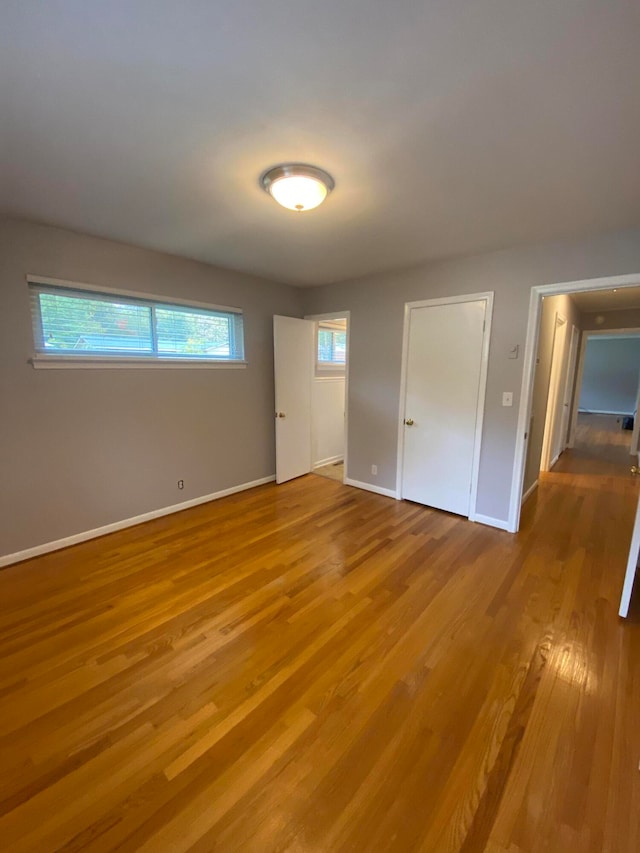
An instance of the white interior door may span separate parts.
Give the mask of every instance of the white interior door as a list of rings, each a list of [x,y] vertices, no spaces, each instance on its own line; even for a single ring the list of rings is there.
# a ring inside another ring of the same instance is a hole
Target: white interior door
[[[559,398],[564,358],[564,347],[567,323],[566,318],[556,313],[552,351],[549,388],[547,403],[541,460],[541,471],[548,471],[557,455],[557,442],[560,431],[559,406]]]
[[[626,618],[628,614],[634,582],[638,568],[640,553],[640,499],[639,499],[631,541],[626,572],[620,604],[619,611],[620,616]],[[638,465],[640,465],[640,454],[638,457]]]
[[[469,515],[483,355],[486,299],[410,308],[404,410],[404,442],[401,497],[465,516]]]
[[[630,453],[633,455],[637,455],[640,451],[640,381],[638,390],[634,412],[634,427],[633,427]]]
[[[579,340],[579,331],[576,325],[572,326],[569,350],[568,362],[564,384],[563,405],[559,438],[557,445],[557,453],[560,454],[567,448],[569,441],[568,435],[571,410],[571,405],[576,376],[577,355]]]
[[[274,344],[276,443],[276,482],[281,483],[310,472],[312,460],[311,443],[311,420],[312,414],[311,401],[314,360],[314,323],[307,320],[274,315]]]

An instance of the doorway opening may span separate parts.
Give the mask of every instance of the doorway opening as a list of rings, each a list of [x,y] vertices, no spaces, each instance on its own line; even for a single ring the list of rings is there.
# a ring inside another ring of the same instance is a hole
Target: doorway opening
[[[280,483],[315,472],[346,483],[349,361],[349,312],[341,311],[302,319],[278,315],[274,316],[275,450],[276,483]]]
[[[327,315],[317,315],[306,318],[314,321],[314,363],[311,398],[311,429],[312,473],[341,482],[345,481],[346,429],[348,351],[348,313]]]
[[[580,507],[580,489],[602,494],[605,507],[607,494],[618,498],[619,515],[611,519],[617,538],[633,534],[619,614],[626,617],[640,549],[640,517],[638,484],[632,476],[637,468],[638,407],[640,390],[640,276],[620,277],[536,287],[532,288],[531,306],[519,420],[518,445],[509,529],[517,531],[522,505],[531,519],[551,496],[575,493],[576,507]],[[531,500],[539,484],[544,487],[543,501]],[[632,517],[636,514],[635,528],[632,532]]]
[[[572,458],[576,463],[577,453],[589,456],[594,462],[598,453],[627,474],[629,453],[635,452],[636,443],[638,396],[640,380],[640,333],[626,325],[640,321],[640,287],[628,289],[622,299],[618,298],[618,288],[560,294],[543,298],[540,314],[530,414],[528,423],[525,473],[522,491],[523,503],[535,492],[541,475],[553,471],[561,474],[568,465],[556,467],[566,450],[577,450]],[[626,446],[626,456],[619,451]],[[616,310],[607,310],[612,304]]]

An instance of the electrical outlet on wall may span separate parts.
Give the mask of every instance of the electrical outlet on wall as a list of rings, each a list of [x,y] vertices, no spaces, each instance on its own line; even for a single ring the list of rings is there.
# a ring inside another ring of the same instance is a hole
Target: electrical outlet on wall
[[[377,475],[378,471],[377,465],[373,464],[371,466],[371,474],[375,476]]]

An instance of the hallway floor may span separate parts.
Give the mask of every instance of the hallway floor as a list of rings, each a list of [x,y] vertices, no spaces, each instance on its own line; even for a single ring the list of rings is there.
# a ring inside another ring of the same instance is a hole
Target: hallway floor
[[[628,476],[630,467],[636,461],[629,453],[633,431],[621,429],[622,416],[580,413],[577,422],[575,448],[564,452],[553,470],[557,473],[582,473],[598,475],[621,475]]]

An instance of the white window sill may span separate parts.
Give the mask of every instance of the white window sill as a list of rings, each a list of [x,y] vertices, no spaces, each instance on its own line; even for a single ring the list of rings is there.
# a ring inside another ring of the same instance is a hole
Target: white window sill
[[[36,369],[149,369],[183,368],[190,369],[218,369],[222,368],[231,369],[241,369],[247,366],[247,361],[225,361],[183,358],[158,358],[107,356],[56,356],[38,355],[29,359],[29,363]]]

